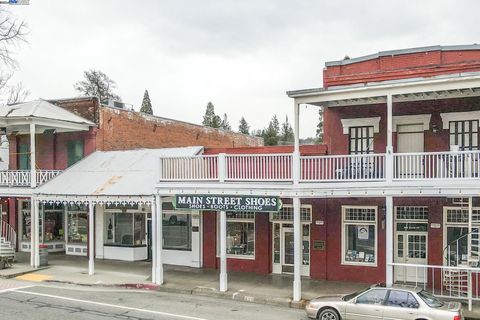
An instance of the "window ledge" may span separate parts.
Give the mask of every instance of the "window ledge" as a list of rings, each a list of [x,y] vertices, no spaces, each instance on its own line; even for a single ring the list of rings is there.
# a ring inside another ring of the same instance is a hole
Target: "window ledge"
[[[246,260],[255,260],[255,256],[249,256],[235,255],[231,255],[227,254],[227,259],[231,259]],[[215,257],[220,258],[220,256],[218,255]]]
[[[342,262],[341,265],[351,266],[366,267],[378,267],[378,264],[376,263],[371,263],[353,262]]]

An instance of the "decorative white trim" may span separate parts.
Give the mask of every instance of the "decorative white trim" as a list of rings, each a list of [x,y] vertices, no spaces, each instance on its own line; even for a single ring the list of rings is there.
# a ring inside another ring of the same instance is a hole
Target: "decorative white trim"
[[[144,196],[146,197],[136,196],[129,197],[127,196],[59,196],[45,196],[39,195],[34,197],[42,203],[71,204],[86,204],[93,203],[91,204],[109,205],[113,204],[119,206],[130,204],[130,205],[139,204],[151,205],[154,200],[152,196]]]
[[[429,130],[430,126],[431,114],[416,114],[414,115],[409,115],[393,116],[393,132],[397,132],[397,126],[400,125],[418,124],[422,124],[423,125],[423,129],[424,131]]]
[[[373,126],[374,128],[374,133],[378,133],[379,131],[379,124],[381,117],[372,117],[368,118],[359,118],[341,119],[342,124],[343,128],[343,134],[348,134],[349,132],[349,128],[352,127],[369,126]]]
[[[442,119],[443,125],[443,129],[449,129],[449,122],[452,121],[473,120],[480,120],[480,111],[470,111],[468,112],[456,112],[442,113],[440,114]]]

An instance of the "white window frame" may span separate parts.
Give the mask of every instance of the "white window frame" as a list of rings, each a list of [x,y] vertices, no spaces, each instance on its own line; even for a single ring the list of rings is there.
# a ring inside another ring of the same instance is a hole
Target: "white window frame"
[[[355,118],[341,119],[341,121],[343,128],[343,134],[349,134],[349,131],[350,127],[360,127],[373,126],[374,130],[374,133],[379,133],[379,125],[381,117],[371,117],[367,118]]]
[[[369,267],[378,267],[378,206],[347,205],[343,205],[341,208],[342,212],[341,229],[341,265],[349,265]],[[349,225],[360,225],[373,225],[375,228],[374,236],[375,234],[374,255],[375,263],[367,262],[345,261],[346,247],[346,236],[345,227]],[[352,209],[350,208],[359,209],[375,209],[375,221],[363,221],[357,220],[357,222],[345,222],[345,217],[347,209]]]
[[[229,222],[253,223],[253,229],[254,251],[253,255],[243,255],[227,254],[227,258],[235,259],[250,260],[256,260],[256,244],[257,246],[256,239],[256,224],[255,222],[256,214],[255,212],[253,218],[228,218],[228,211],[227,213],[227,221],[226,219],[227,228]],[[220,257],[220,219],[217,214],[216,225],[216,258]]]
[[[458,112],[440,113],[440,115],[442,119],[443,129],[445,130],[449,130],[451,121],[456,121],[475,120],[479,120],[480,122],[480,111],[471,111],[467,112]]]

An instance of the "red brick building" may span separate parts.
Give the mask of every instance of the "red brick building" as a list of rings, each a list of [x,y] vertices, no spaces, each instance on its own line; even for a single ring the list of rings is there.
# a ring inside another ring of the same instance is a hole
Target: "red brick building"
[[[205,165],[217,167],[217,171],[210,171],[207,182],[163,169],[164,182],[157,184],[158,195],[166,197],[181,194],[213,194],[218,195],[280,197],[284,205],[278,212],[248,214],[240,212],[203,212],[203,266],[220,268],[220,289],[227,290],[227,269],[262,274],[276,273],[293,274],[293,300],[301,299],[301,276],[317,279],[363,282],[406,282],[423,283],[433,289],[466,297],[473,287],[461,286],[466,267],[479,267],[479,221],[480,164],[479,141],[480,102],[480,45],[439,46],[382,52],[368,56],[325,63],[323,88],[290,91],[286,94],[294,100],[296,144],[292,149],[206,149],[207,154],[219,154],[213,158],[205,156]],[[324,108],[324,145],[307,150],[300,147],[298,141],[300,105]],[[162,168],[172,166],[171,160],[163,159]],[[177,187],[168,186],[172,180],[177,182]]]

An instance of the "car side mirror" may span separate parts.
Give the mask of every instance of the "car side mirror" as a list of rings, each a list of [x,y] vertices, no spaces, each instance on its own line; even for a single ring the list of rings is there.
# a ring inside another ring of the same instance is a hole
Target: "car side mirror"
[[[354,304],[358,303],[357,302],[357,299],[355,298],[350,301],[350,302]]]

